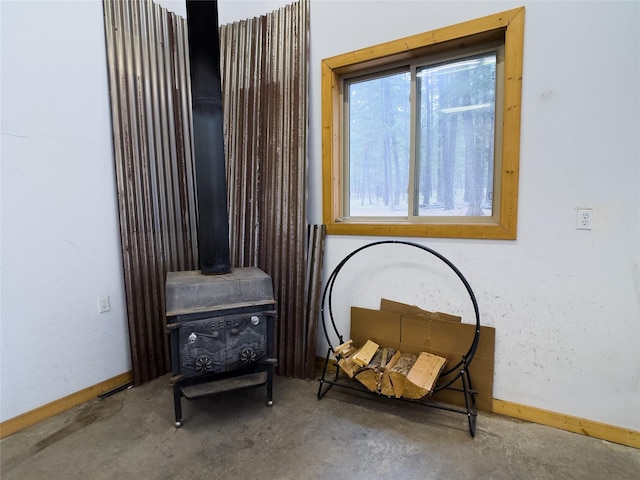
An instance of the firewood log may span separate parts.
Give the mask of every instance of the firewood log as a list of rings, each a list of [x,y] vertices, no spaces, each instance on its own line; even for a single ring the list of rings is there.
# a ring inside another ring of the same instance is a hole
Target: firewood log
[[[369,363],[369,364],[356,374],[355,378],[368,388],[371,392],[379,392],[381,387],[381,381],[387,362],[387,358],[392,357],[396,350],[388,347],[378,350]]]
[[[355,375],[355,379],[367,387],[370,391],[374,392],[378,391],[379,387],[380,379],[382,375],[382,371],[379,370],[379,366],[382,358],[382,352],[380,349],[374,356],[368,366],[365,367]]]
[[[411,399],[420,399],[431,393],[438,377],[445,365],[446,359],[442,357],[422,351],[406,376],[402,392],[403,397]]]
[[[346,342],[342,344],[335,348],[334,352],[336,357],[338,358],[342,358],[347,357],[351,355],[355,352],[355,349],[352,344],[353,340],[352,341],[351,339]]]
[[[397,351],[395,353],[387,363],[382,376],[381,382],[380,393],[389,397],[395,395],[391,381],[389,372],[394,366],[401,355],[401,352]]]
[[[379,345],[369,339],[362,348],[361,348],[350,357],[357,364],[361,367],[366,367],[379,349]]]
[[[347,357],[339,358],[338,363],[339,367],[351,378],[352,378],[360,371],[362,367],[361,367],[353,361],[353,355]],[[357,349],[354,354],[357,353]]]
[[[417,355],[410,353],[402,353],[392,368],[388,368],[389,375],[393,391],[396,398],[400,398],[402,395],[406,378],[417,359]]]

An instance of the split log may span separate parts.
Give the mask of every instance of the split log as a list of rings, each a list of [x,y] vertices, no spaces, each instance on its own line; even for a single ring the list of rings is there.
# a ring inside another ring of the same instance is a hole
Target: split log
[[[386,347],[384,348],[383,348],[379,367],[382,371],[383,370],[385,369],[389,359],[395,354],[395,349],[389,348],[390,347]]]
[[[372,359],[369,365],[358,372],[355,377],[358,381],[367,387],[370,391],[375,392],[379,390],[380,379],[382,375],[382,371],[379,370],[379,366],[382,358],[382,351],[378,350]]]
[[[385,347],[380,351],[382,352],[380,364],[378,368],[382,371],[386,369],[389,362],[397,352],[394,348],[389,347]]]
[[[387,347],[378,350],[367,366],[356,374],[355,378],[368,388],[371,392],[379,392],[381,387],[381,382],[385,367],[388,362],[387,359],[392,357],[395,353],[395,349]]]
[[[356,352],[351,357],[355,363],[359,365],[360,367],[364,367],[368,365],[378,350],[379,349],[379,345],[372,341],[368,340],[363,347]]]
[[[350,339],[346,342],[342,344],[335,348],[334,353],[337,358],[342,358],[347,357],[351,355],[356,351],[352,344],[353,340]]]
[[[401,352],[397,351],[395,353],[387,363],[381,379],[380,393],[389,397],[395,395],[391,381],[389,373],[394,366],[401,355]]]
[[[417,359],[417,355],[410,353],[404,353],[398,358],[393,367],[388,368],[389,376],[393,392],[396,398],[400,398],[402,395],[406,378]]]
[[[339,367],[351,378],[362,368],[354,362],[351,357],[358,351],[352,345],[353,340],[349,340],[334,349],[334,354],[338,362]]]
[[[338,363],[339,367],[351,378],[353,378],[360,371],[362,367],[361,367],[353,361],[353,357],[357,351],[357,349],[354,354],[348,357],[339,358]]]
[[[419,399],[424,397],[432,392],[437,379],[445,364],[446,359],[442,357],[422,351],[406,376],[402,392],[403,397],[411,399]]]

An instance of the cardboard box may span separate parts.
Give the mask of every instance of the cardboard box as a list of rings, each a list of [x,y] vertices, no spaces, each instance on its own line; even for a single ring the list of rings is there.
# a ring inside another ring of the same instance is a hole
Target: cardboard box
[[[461,322],[461,317],[442,312],[431,312],[420,308],[416,306],[402,303],[386,299],[381,299],[380,310],[420,316],[424,316],[426,318]]]
[[[402,313],[395,311],[375,310],[351,307],[351,338],[355,346],[363,346],[369,339],[384,347],[392,347],[404,353],[418,354],[423,351],[447,358],[445,372],[459,362],[469,352],[475,333],[475,325],[425,316],[422,312]],[[473,389],[478,392],[476,399],[479,410],[492,412],[492,394],[494,363],[495,328],[481,326],[478,347],[470,365],[469,371]],[[447,390],[443,390],[433,395],[434,400],[464,406],[464,395],[460,392]],[[456,388],[462,388],[462,381],[459,379],[451,385]],[[441,377],[439,383],[446,379],[451,377]]]

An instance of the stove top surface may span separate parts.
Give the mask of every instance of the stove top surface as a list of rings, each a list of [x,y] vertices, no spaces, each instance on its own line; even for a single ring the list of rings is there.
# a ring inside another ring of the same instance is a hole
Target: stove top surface
[[[199,271],[168,272],[166,280],[166,316],[170,316],[251,306],[275,304],[271,277],[257,267],[246,267],[244,268],[234,268],[230,273],[221,275],[204,275]]]

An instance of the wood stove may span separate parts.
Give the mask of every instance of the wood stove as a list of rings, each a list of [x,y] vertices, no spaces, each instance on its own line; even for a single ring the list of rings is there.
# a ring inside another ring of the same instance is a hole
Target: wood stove
[[[273,350],[276,309],[271,278],[256,267],[230,268],[229,238],[220,61],[217,1],[186,0],[187,14],[193,124],[194,158],[198,206],[198,250],[201,271],[169,272],[166,279],[166,314],[170,345],[176,426],[182,425],[181,397],[190,399],[250,386],[267,385],[267,405],[272,405],[272,379],[276,361]]]
[[[229,274],[213,276],[204,275],[197,271],[171,272],[167,275],[166,289],[167,315],[167,329],[169,333],[171,354],[176,426],[182,426],[181,398],[193,399],[235,389],[266,384],[268,405],[272,405],[272,387],[273,371],[277,362],[273,355],[274,322],[277,315],[271,278],[258,268],[249,267],[230,270]]]

